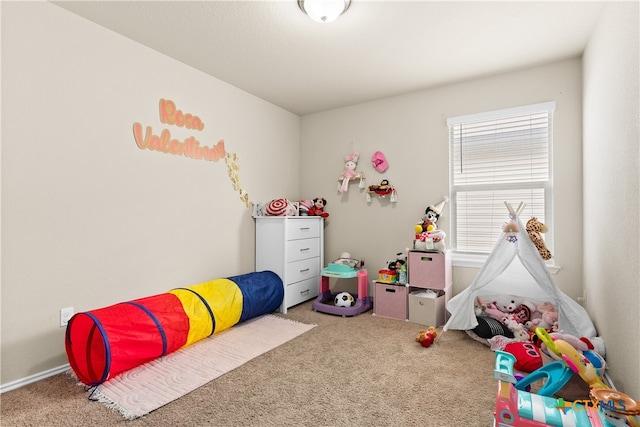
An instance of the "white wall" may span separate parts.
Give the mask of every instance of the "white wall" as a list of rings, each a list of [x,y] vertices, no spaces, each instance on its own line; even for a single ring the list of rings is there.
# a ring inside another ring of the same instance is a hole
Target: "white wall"
[[[608,3],[584,54],[584,238],[585,245],[584,278],[588,309],[607,345],[607,359],[614,384],[637,400],[640,396],[640,243],[639,212],[640,181],[639,126],[640,118],[639,29],[640,15],[638,2]]]
[[[2,2],[2,384],[14,381],[65,364],[64,329],[59,326],[59,309],[66,306],[84,311],[209,280],[254,271],[254,225],[250,213],[231,184],[224,160],[212,162],[139,149],[133,137],[133,122],[151,126],[156,134],[167,128],[175,139],[194,137],[203,145],[212,146],[224,138],[226,151],[239,155],[240,183],[252,201],[298,196],[298,169],[277,166],[298,164],[300,121],[299,117],[46,2]],[[160,123],[157,101],[162,98],[174,100],[178,108],[199,116],[206,125],[201,132]]]
[[[375,277],[387,260],[394,259],[396,253],[411,245],[414,226],[429,205],[439,202],[448,192],[448,130],[445,119],[455,116],[549,101],[555,101],[553,156],[555,175],[555,236],[554,261],[562,268],[555,278],[560,287],[573,298],[582,296],[582,213],[581,116],[582,104],[580,59],[576,58],[534,68],[494,76],[302,117],[302,166],[301,189],[303,195],[324,195],[328,201],[327,210],[330,214],[326,229],[326,259],[337,258],[342,251],[349,251],[354,257],[365,258],[371,276]],[[336,179],[343,170],[342,158],[351,150],[351,143],[362,155],[357,169],[365,172],[369,183],[378,183],[385,177],[398,189],[398,203],[390,204],[388,199],[374,199],[368,205],[363,192],[353,183],[348,194],[341,197],[336,191]],[[458,267],[454,271],[454,293],[467,288],[479,269]],[[371,156],[378,149],[386,154],[390,167],[383,175],[375,174],[370,162]],[[438,223],[440,228],[449,231],[449,217],[447,209]],[[505,207],[505,222],[508,214]]]

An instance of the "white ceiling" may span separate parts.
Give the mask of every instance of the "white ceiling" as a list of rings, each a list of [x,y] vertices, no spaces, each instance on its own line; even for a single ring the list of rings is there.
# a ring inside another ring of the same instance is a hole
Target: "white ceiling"
[[[346,13],[332,23],[320,24],[313,21],[298,8],[296,0],[264,1],[237,1],[54,1],[57,5],[294,113],[303,115],[455,82],[580,56],[598,19],[603,2],[585,1],[504,1],[376,1],[354,0]]]

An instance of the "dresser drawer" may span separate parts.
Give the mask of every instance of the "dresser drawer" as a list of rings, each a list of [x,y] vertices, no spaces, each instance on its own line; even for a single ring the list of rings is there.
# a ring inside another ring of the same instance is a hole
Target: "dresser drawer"
[[[305,259],[318,257],[320,250],[320,238],[310,238],[308,239],[304,239],[289,241],[286,244],[286,258],[288,262],[293,262]]]
[[[320,259],[317,257],[294,262],[287,263],[285,267],[285,275],[286,281],[285,285],[291,284],[297,282],[311,278],[315,278],[319,281],[320,272]],[[316,285],[319,286],[319,282]]]
[[[293,219],[287,222],[286,227],[287,227],[286,232],[287,240],[292,240],[303,239],[320,236],[320,229],[321,223],[317,220],[304,218],[306,219]]]
[[[285,306],[288,307],[295,305],[316,297],[319,293],[320,281],[320,276],[311,278],[286,286],[285,295]]]

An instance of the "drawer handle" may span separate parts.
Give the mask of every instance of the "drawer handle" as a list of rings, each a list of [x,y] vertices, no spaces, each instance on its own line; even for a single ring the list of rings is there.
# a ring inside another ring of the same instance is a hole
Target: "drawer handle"
[[[300,252],[308,251],[311,249],[308,247],[306,248],[302,248],[301,247]]]
[[[307,294],[311,291],[308,289],[305,290],[300,292],[301,295],[306,294]]]
[[[420,257],[421,261],[433,261],[433,258],[431,257],[421,257],[421,259]]]
[[[387,292],[394,293],[397,291],[394,289],[386,288],[385,291]]]
[[[302,227],[301,226],[300,231],[306,231],[310,230],[310,227]]]
[[[311,271],[309,270],[311,269],[308,268],[300,270],[300,273],[305,273]]]

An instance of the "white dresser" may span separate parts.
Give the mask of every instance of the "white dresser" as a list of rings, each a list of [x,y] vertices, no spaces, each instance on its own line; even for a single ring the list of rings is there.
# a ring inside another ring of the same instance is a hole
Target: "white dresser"
[[[279,275],[284,285],[284,300],[279,310],[283,313],[287,313],[287,308],[316,297],[319,293],[324,247],[323,241],[324,231],[323,217],[318,216],[267,217],[256,217],[256,242],[255,267],[256,271],[270,270]]]

